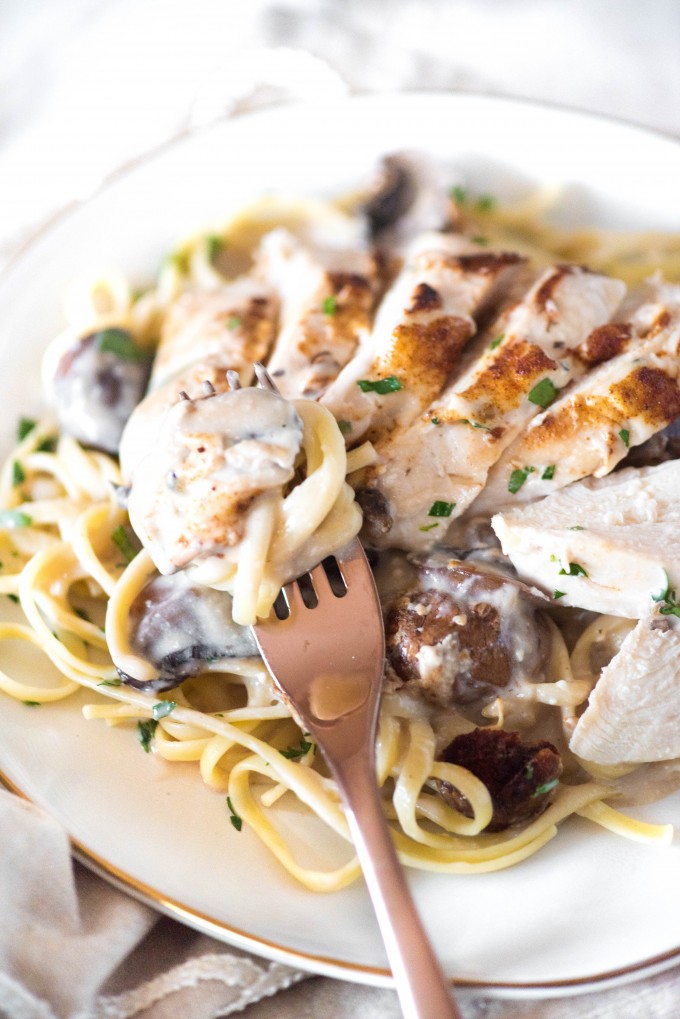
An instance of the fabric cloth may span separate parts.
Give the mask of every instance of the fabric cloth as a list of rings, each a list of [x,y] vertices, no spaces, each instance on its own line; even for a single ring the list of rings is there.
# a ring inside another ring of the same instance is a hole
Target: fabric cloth
[[[675,0],[600,0],[336,0],[30,0],[4,0],[0,6],[0,268],[47,218],[71,201],[88,197],[112,171],[188,128],[223,115],[291,98],[404,88],[461,89],[532,97],[607,113],[680,134],[680,7]],[[73,861],[66,832],[44,812],[9,793],[0,791],[0,1016],[15,1019],[215,1019],[241,1013],[248,1019],[355,1019],[395,1019],[400,1013],[394,991],[317,977],[233,949],[161,915]],[[516,1001],[461,994],[464,1019],[675,1019],[680,1010],[680,968],[651,978],[576,998]]]

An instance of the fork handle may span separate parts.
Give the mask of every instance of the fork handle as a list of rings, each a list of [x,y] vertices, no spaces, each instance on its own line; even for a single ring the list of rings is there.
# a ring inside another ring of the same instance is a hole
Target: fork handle
[[[461,1015],[452,997],[452,992],[431,945],[413,901],[384,816],[372,761],[361,752],[337,760],[333,769],[344,800],[350,829],[383,939],[403,1014],[406,1019],[461,1019]]]

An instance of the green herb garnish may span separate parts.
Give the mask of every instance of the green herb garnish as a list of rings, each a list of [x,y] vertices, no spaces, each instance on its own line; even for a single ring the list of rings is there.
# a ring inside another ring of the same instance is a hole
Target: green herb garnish
[[[561,568],[558,575],[579,576],[589,577],[587,571],[579,564],[571,561],[568,565],[568,569]]]
[[[300,739],[298,747],[289,747],[279,751],[286,758],[290,760],[298,759],[305,756],[310,751],[314,745],[314,744],[303,738]]]
[[[96,686],[115,687],[119,687],[124,684],[120,678],[116,678],[98,682]]]
[[[53,453],[56,451],[57,445],[57,439],[54,437],[45,437],[36,447],[36,452]]]
[[[206,237],[206,250],[208,259],[212,263],[219,255],[225,246],[223,238],[217,235],[210,235]]]
[[[403,389],[401,382],[394,374],[385,378],[377,380],[358,380],[357,383],[362,392],[374,392],[380,395],[383,395]]]
[[[11,602],[15,604],[19,604],[20,600],[18,596],[16,594],[12,593],[8,593],[6,596]]]
[[[239,316],[233,315],[227,319],[227,326],[229,330],[235,330],[239,328],[242,324],[242,320]]]
[[[419,531],[426,533],[438,527],[438,523],[434,522],[427,525],[423,525],[419,527]]]
[[[508,484],[508,490],[511,494],[515,494],[519,491],[526,481],[529,474],[533,473],[536,469],[532,466],[526,466],[523,468],[517,468],[512,471]]]
[[[467,194],[465,189],[459,185],[454,185],[450,190],[450,195],[456,204],[463,205],[467,200]]]
[[[242,831],[242,819],[235,811],[230,797],[226,796],[226,801],[230,814],[230,822],[237,831]]]
[[[495,350],[503,341],[506,335],[502,333],[498,336],[490,343],[489,348],[491,350]]]
[[[176,707],[176,702],[171,700],[162,700],[153,705],[152,710],[152,716],[155,721],[158,721],[163,718],[166,717],[172,713]]]
[[[23,417],[20,417],[17,427],[17,439],[21,441],[35,428],[37,423],[35,420]]]
[[[14,487],[22,484],[27,479],[23,467],[19,461],[13,461],[12,466],[12,483]]]
[[[346,436],[350,434],[352,430],[352,424],[347,420],[342,419],[337,422],[339,429],[343,436]]]
[[[559,784],[559,779],[554,779],[538,786],[531,794],[532,798],[536,798],[549,792]]]
[[[127,528],[122,525],[120,525],[114,529],[111,535],[112,540],[123,556],[126,565],[133,561],[139,550],[133,543]]]
[[[137,722],[138,734],[139,740],[145,752],[149,753],[151,749],[151,744],[158,722],[152,719]]]
[[[26,700],[22,702],[25,706],[32,707],[36,707],[41,706],[41,702],[33,700]]]
[[[431,423],[436,426],[440,425],[440,420],[437,416],[433,416],[431,419]]]
[[[485,424],[467,419],[461,419],[461,422],[470,426],[477,429],[481,429],[491,431],[490,426],[485,425]]]
[[[541,476],[542,480],[552,480],[554,476],[556,465],[553,464],[546,467],[543,472]]]
[[[428,516],[433,517],[449,517],[457,504],[454,502],[449,502],[438,500],[433,503],[428,512]]]
[[[660,614],[667,615],[674,615],[680,618],[680,605],[677,600],[676,591],[670,587],[670,580],[667,571],[664,569],[665,586],[658,595],[652,595],[652,599],[656,602],[661,603],[659,610]]]
[[[550,378],[544,378],[533,387],[528,394],[528,400],[534,404],[539,406],[545,408],[552,402],[559,392]]]
[[[0,510],[0,527],[11,528],[18,528],[30,526],[33,522],[31,516],[22,511],[18,510],[11,510]]]
[[[626,448],[629,448],[630,442],[630,434],[629,430],[625,429],[621,429],[618,434]]]
[[[574,531],[582,531],[586,529],[584,526],[580,525],[573,525],[568,528],[568,529]]]
[[[113,354],[122,360],[133,362],[143,361],[147,358],[147,354],[132,338],[131,334],[126,330],[118,328],[110,328],[97,333],[95,337],[95,342],[99,351]]]
[[[566,592],[561,591],[557,590],[554,590],[553,594],[553,598],[554,600],[558,600],[564,596]]]
[[[478,197],[475,203],[477,210],[483,212],[492,210],[496,205],[496,199],[493,195],[485,194]]]
[[[322,307],[323,309],[323,313],[328,316],[332,316],[336,313],[337,307],[337,300],[335,295],[330,295],[324,298]]]

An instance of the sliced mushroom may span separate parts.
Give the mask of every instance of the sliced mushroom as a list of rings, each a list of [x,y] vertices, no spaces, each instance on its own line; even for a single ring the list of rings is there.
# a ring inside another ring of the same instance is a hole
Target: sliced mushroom
[[[84,444],[117,455],[123,429],[128,418],[144,395],[151,367],[151,357],[135,342],[129,331],[118,328],[108,328],[85,336],[63,354],[58,362],[52,384],[58,419],[63,431]]]
[[[541,678],[549,648],[549,633],[536,608],[548,603],[524,585],[507,576],[479,565],[452,559],[442,552],[427,558],[411,557],[418,573],[416,581],[387,605],[385,613],[388,672],[388,683],[397,688],[403,686],[439,707],[449,708],[473,705],[476,710],[523,681]]]
[[[133,652],[150,663],[159,672],[156,679],[144,682],[119,670],[121,677],[127,684],[140,689],[159,691],[175,688],[185,679],[199,674],[209,662],[228,667],[230,662],[257,657],[258,652],[250,628],[237,625],[232,618],[232,599],[228,593],[192,583],[186,571],[171,575],[156,577],[146,586],[133,603],[130,614],[130,642]]]
[[[560,756],[554,745],[546,741],[523,743],[518,733],[492,729],[477,728],[471,732],[456,737],[443,752],[441,760],[467,768],[486,785],[491,797],[493,806],[492,820],[485,830],[489,832],[499,831],[513,824],[527,821],[541,814],[554,799],[562,767]],[[448,782],[442,780],[438,785],[440,794],[445,801],[466,816],[473,816],[468,799]]]

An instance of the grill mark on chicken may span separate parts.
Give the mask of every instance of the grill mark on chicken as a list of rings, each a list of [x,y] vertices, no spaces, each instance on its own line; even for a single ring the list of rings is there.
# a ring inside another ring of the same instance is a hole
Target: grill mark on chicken
[[[669,423],[680,414],[680,390],[676,381],[661,369],[642,366],[631,373],[627,378],[612,386],[610,391],[612,400],[626,417],[640,416],[646,423],[655,425]]]
[[[475,415],[485,423],[499,420],[508,411],[518,406],[526,396],[530,383],[541,378],[558,367],[557,363],[538,346],[523,339],[519,339],[500,348],[497,356],[484,373],[469,387],[459,394],[461,400],[480,403]],[[459,416],[453,413],[449,418],[444,408],[441,413],[437,412],[442,420],[459,420]]]
[[[554,301],[554,294],[561,281],[568,275],[574,272],[576,267],[569,265],[558,265],[553,273],[547,278],[543,282],[537,289],[534,295],[534,300],[535,306],[550,315],[557,310],[553,307]]]
[[[414,264],[419,269],[430,270],[439,266],[468,273],[473,273],[493,276],[497,275],[505,268],[523,263],[527,260],[517,253],[501,251],[502,252],[485,252],[454,255],[442,255],[437,252],[422,252],[415,257]]]
[[[429,386],[439,388],[444,385],[452,364],[457,358],[473,332],[473,326],[470,320],[454,316],[443,316],[427,322],[399,324],[393,331],[391,348],[377,367],[377,373],[393,372],[399,377],[408,378],[409,387]]]
[[[412,303],[406,310],[406,314],[417,314],[421,312],[434,311],[442,310],[443,305],[443,301],[439,292],[425,282],[421,282],[417,286],[413,294]]]
[[[584,341],[573,350],[573,354],[579,358],[590,367],[592,367],[609,360],[623,352],[628,348],[632,337],[632,327],[630,323],[614,322],[605,324],[594,329]]]

